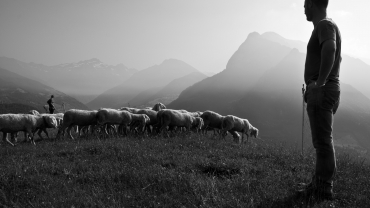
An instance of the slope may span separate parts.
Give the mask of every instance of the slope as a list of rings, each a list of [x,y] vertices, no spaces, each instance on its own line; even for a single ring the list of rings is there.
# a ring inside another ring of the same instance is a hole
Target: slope
[[[177,99],[168,106],[171,108],[186,109],[194,111],[197,110],[213,110],[225,114],[229,112],[228,107],[230,103],[238,99],[245,94],[246,91],[255,84],[258,79],[262,76],[264,72],[273,67],[289,53],[290,49],[287,47],[277,43],[267,40],[257,33],[253,33],[249,34],[246,40],[232,56],[228,62],[225,70],[211,77],[205,79],[182,92],[178,99]]]
[[[25,63],[12,58],[0,57],[0,67],[1,67],[25,77],[35,80],[68,94],[85,103],[93,99],[106,90],[118,85],[129,78],[133,74],[138,70],[128,68],[122,64],[119,64],[115,66],[105,64],[95,58],[74,63],[68,63],[51,66],[46,66],[42,64],[30,63]]]
[[[17,103],[33,107],[40,112],[44,111],[42,107],[50,97],[51,94],[54,94],[57,109],[60,109],[60,104],[65,103],[65,109],[77,108],[80,109],[88,109],[86,106],[75,99],[69,96],[50,87],[33,80],[26,78],[2,68],[0,68],[0,103],[4,104]]]
[[[163,61],[160,65],[156,65],[140,71],[136,73],[131,77],[127,80],[121,84],[113,88],[106,91],[100,95],[95,99],[87,104],[89,107],[94,109],[102,107],[110,107],[117,108],[127,104],[129,102],[136,96],[143,91],[148,90],[152,88],[162,88],[173,80],[184,76],[194,72],[199,72],[199,71],[186,63],[182,61],[174,59],[170,59]]]
[[[152,88],[149,90],[144,91],[131,100],[130,103],[135,106],[147,106],[147,105],[151,106],[156,103],[160,102],[166,105],[168,104],[177,98],[183,90],[204,79],[208,77],[200,72],[194,72],[183,77],[175,79],[168,84],[162,88]]]

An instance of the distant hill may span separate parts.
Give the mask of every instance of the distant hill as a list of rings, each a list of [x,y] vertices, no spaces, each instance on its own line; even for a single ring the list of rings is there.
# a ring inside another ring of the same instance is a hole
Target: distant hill
[[[228,62],[225,70],[211,77],[205,79],[193,85],[181,93],[180,97],[169,105],[170,108],[185,109],[194,111],[199,110],[214,110],[223,113],[227,113],[226,109],[230,102],[237,100],[244,95],[246,90],[253,86],[264,73],[278,63],[288,54],[291,49],[278,43],[267,40],[257,33],[255,32],[248,35],[247,39],[245,41],[232,56]]]
[[[25,63],[12,58],[0,57],[0,67],[16,73],[25,77],[35,80],[52,87],[69,95],[74,97],[80,101],[86,103],[95,98],[106,90],[118,85],[129,78],[133,74],[138,71],[135,69],[131,69],[121,64],[114,66],[105,64],[95,58],[75,63],[68,63],[51,66],[46,66],[41,64],[31,63]]]
[[[152,88],[148,90],[144,91],[140,93],[129,102],[131,106],[139,106],[143,107],[148,105],[151,106],[158,102],[160,102],[166,105],[168,104],[177,98],[183,90],[204,79],[208,77],[200,72],[194,72],[185,76],[175,79],[168,84],[162,88]]]
[[[136,96],[145,91],[155,93],[155,89],[161,89],[175,79],[188,75],[194,72],[199,72],[198,70],[184,62],[179,60],[173,59],[169,59],[158,65],[156,65],[140,71],[136,73],[131,77],[125,81],[121,84],[115,87],[108,90],[100,95],[95,99],[87,104],[90,108],[95,109],[102,107],[110,107],[117,108],[128,105]],[[139,105],[142,101],[136,103]],[[146,96],[151,93],[144,95]]]
[[[12,104],[18,105],[21,104],[24,106],[18,109],[28,109],[28,106],[31,106],[32,108],[41,112],[45,112],[42,106],[47,104],[46,102],[52,94],[55,96],[55,104],[58,110],[60,109],[62,103],[65,103],[65,108],[68,109],[74,108],[83,109],[88,109],[86,106],[75,99],[67,95],[41,83],[24,77],[17,74],[4,69],[0,67],[0,103],[6,106]]]

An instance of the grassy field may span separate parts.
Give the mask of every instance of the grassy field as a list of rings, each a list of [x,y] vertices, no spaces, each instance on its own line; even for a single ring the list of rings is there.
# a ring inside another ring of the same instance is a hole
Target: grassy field
[[[314,167],[313,149],[308,149],[303,159],[299,151],[282,144],[270,144],[262,140],[254,140],[241,145],[232,142],[231,138],[224,140],[192,134],[170,138],[125,137],[99,140],[83,138],[72,141],[68,139],[62,140],[46,140],[38,142],[36,146],[26,143],[21,143],[14,148],[1,142],[0,151],[0,207],[7,207],[368,207],[370,203],[370,167],[361,160],[355,159],[343,150],[337,150],[338,170],[335,186],[336,200],[320,202],[313,198],[304,199],[294,195],[295,185],[300,182],[308,182]]]

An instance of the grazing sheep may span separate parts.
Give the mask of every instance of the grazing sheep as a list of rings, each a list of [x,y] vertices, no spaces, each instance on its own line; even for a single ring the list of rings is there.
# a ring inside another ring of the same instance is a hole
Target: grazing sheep
[[[159,111],[163,109],[166,109],[166,106],[165,105],[161,103],[158,103],[154,105],[152,109],[152,110],[157,111]]]
[[[55,117],[55,118],[57,122],[57,128],[60,128],[63,121],[63,118],[64,114],[62,113],[58,113],[56,114],[40,114],[38,115],[43,115]],[[37,134],[40,135],[41,135],[42,131],[43,132],[47,135],[47,138],[49,138],[48,131],[47,133],[47,128],[54,128],[49,126],[43,126],[46,128],[39,128]]]
[[[36,110],[32,110],[28,112],[28,114],[33,115],[40,115],[40,113]]]
[[[82,127],[82,126],[95,125],[97,124],[96,115],[98,111],[94,110],[92,111],[86,110],[70,109],[64,113],[63,119],[63,123],[62,127],[58,130],[57,139],[60,134],[64,135],[64,132],[66,129],[68,134],[71,139],[74,139],[71,133],[71,131],[72,127],[77,126],[75,125]]]
[[[144,132],[145,130],[145,129],[150,122],[150,117],[144,114],[131,114],[132,120],[131,125],[130,123],[130,128],[138,132],[135,130],[137,126],[140,130],[141,128],[141,132]]]
[[[202,113],[198,111],[196,112],[187,112],[188,114],[194,117],[199,117],[203,114]]]
[[[192,126],[192,129],[195,129],[197,133],[202,130],[202,129],[204,126],[204,122],[202,118],[200,117],[195,117],[195,119]]]
[[[132,113],[136,113],[140,110],[142,109],[127,107],[122,107],[118,110],[122,111],[126,111]]]
[[[225,137],[227,131],[234,131],[241,132],[242,134],[242,141],[239,140],[239,143],[244,141],[244,134],[247,135],[247,142],[250,135],[252,131],[253,133],[253,137],[254,135],[256,139],[258,135],[258,129],[254,128],[249,122],[247,119],[242,119],[235,116],[229,115],[227,116],[225,116],[222,120],[222,125],[223,137]]]
[[[110,124],[113,125],[120,125],[119,127],[119,131],[122,132],[122,129],[125,135],[127,135],[127,127],[132,121],[132,116],[133,114],[125,110],[119,110],[103,108],[104,109],[99,109],[99,110],[96,115],[96,117],[98,125]],[[108,133],[105,129],[105,134],[109,134]]]
[[[3,132],[3,140],[14,146],[14,144],[9,141],[6,136],[6,133],[11,133],[13,138],[16,133],[20,131],[24,131],[25,133],[25,138],[27,138],[27,133],[30,137],[31,141],[31,143],[35,144],[34,138],[34,134],[38,128],[44,128],[45,126],[49,126],[53,128],[57,128],[57,122],[55,118],[51,116],[45,115],[40,115],[18,114],[3,114],[5,115],[0,115],[0,131]],[[40,138],[42,138],[41,134],[39,134]]]
[[[203,128],[205,131],[210,128],[214,130],[214,136],[216,133],[216,129],[221,129],[222,127],[222,119],[225,117],[215,112],[207,110],[208,111],[203,112],[201,116],[199,116],[203,119],[204,123],[204,128]]]
[[[182,113],[177,111],[177,110],[166,109],[158,112],[157,116],[158,122],[160,126],[159,131],[160,132],[167,127],[167,126],[171,128],[174,127],[184,127],[188,130],[189,130],[195,125],[196,125],[196,118],[187,113]]]
[[[157,124],[157,114],[158,112],[151,109],[142,109],[133,114],[144,114],[148,116],[150,120],[148,124],[147,122],[146,128],[150,134],[151,132],[150,126],[152,126],[152,127]]]

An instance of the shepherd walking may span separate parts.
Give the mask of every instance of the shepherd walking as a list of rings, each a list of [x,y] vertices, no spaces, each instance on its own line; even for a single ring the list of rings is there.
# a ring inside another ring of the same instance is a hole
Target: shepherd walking
[[[54,102],[53,97],[54,99],[54,95],[51,95],[50,99],[47,101],[47,103],[49,106],[49,112],[50,114],[54,114],[55,109]]]

